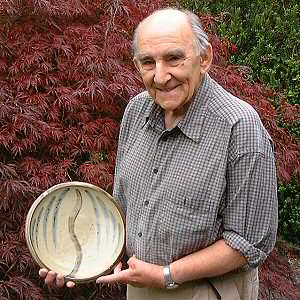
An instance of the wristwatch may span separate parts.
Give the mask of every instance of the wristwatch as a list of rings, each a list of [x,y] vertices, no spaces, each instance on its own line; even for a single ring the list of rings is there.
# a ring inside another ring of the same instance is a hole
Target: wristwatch
[[[165,288],[168,289],[174,289],[178,287],[180,285],[176,283],[175,283],[172,278],[171,276],[170,265],[166,265],[168,266],[164,266],[163,271],[165,283]]]

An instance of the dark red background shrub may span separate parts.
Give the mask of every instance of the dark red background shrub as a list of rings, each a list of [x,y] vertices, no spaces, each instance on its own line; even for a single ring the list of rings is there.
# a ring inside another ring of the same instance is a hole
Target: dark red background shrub
[[[68,0],[64,1],[48,0],[13,0],[0,3],[0,179],[0,299],[124,299],[124,287],[118,286],[97,288],[95,284],[81,285],[72,291],[43,288],[43,284],[37,277],[38,268],[32,259],[25,244],[24,229],[26,214],[35,198],[44,190],[55,184],[72,180],[87,181],[108,190],[112,190],[113,176],[119,126],[125,106],[130,98],[141,90],[142,84],[131,62],[131,42],[134,29],[139,21],[156,8],[161,7],[164,1]]]
[[[166,1],[160,0],[118,0],[68,0],[64,1],[50,0],[13,0],[0,2],[0,299],[123,299],[125,291],[123,286],[116,285],[112,286],[80,285],[73,290],[45,288],[37,273],[38,267],[33,261],[25,244],[24,229],[26,214],[34,200],[41,192],[55,184],[72,180],[86,181],[99,186],[111,192],[119,126],[124,109],[129,99],[143,89],[143,85],[132,63],[131,46],[133,31],[138,22],[155,9],[166,6]],[[238,51],[234,46],[222,41],[215,35],[213,17],[203,16],[203,21],[210,34],[211,41],[215,50],[214,65],[209,73],[229,91],[251,103],[259,112],[266,126],[276,143],[279,179],[288,181],[294,173],[299,171],[299,146],[286,131],[277,125],[279,118],[286,118],[287,122],[296,121],[298,111],[292,108],[282,99],[282,105],[275,109],[269,100],[276,94],[258,84],[249,84],[246,80],[248,70],[228,64],[229,51]]]

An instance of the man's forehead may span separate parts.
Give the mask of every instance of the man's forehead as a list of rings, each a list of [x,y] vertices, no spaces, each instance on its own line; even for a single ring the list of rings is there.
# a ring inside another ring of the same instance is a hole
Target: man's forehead
[[[137,43],[138,52],[144,53],[147,48],[146,52],[150,52],[155,49],[164,50],[163,52],[168,51],[180,51],[180,49],[190,48],[193,42],[193,38],[194,34],[190,25],[185,15],[180,15],[179,19],[174,18],[174,14],[172,18],[162,17],[160,14],[158,16],[154,15],[145,20],[140,27],[138,32]],[[160,44],[162,46],[155,47]]]
[[[176,32],[188,32],[192,29],[190,25],[185,14],[179,11],[173,10],[163,10],[151,15],[144,20],[141,24],[138,34],[140,36],[146,37],[150,36],[154,34],[166,34]]]

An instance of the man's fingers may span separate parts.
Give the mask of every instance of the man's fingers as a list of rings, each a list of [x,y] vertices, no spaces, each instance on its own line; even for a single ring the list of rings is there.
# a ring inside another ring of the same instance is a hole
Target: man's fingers
[[[53,271],[49,271],[45,279],[45,283],[48,285],[52,285],[56,278],[56,273]]]
[[[59,287],[63,287],[65,283],[65,280],[63,275],[59,274],[57,274],[53,271],[48,271],[48,270],[44,268],[39,270],[39,276],[44,279],[46,285],[52,285],[55,283],[56,286]],[[69,288],[73,288],[75,285],[75,283],[71,281],[67,281],[66,286]]]
[[[46,278],[46,276],[47,276],[49,271],[47,269],[43,268],[44,269],[40,269],[39,272],[39,276],[42,278]]]
[[[129,274],[129,270],[127,269],[122,271],[121,271],[115,274],[108,275],[99,277],[96,281],[96,283],[128,283],[128,280],[130,276]]]
[[[75,285],[75,283],[71,281],[68,281],[66,284],[67,287],[69,288],[73,288]]]
[[[118,274],[114,274],[100,277],[96,280],[96,283],[115,283],[119,282],[120,279],[119,274],[121,273],[116,273]]]
[[[59,287],[63,287],[65,282],[64,279],[63,275],[57,275],[56,280],[56,286]]]

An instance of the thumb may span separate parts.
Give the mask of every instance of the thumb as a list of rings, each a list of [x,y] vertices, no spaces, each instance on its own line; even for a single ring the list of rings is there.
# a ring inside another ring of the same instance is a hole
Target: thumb
[[[130,257],[130,258],[127,263],[128,263],[128,266],[132,269],[134,269],[136,264],[136,261],[139,259],[137,259],[135,254],[134,253],[132,257]]]

